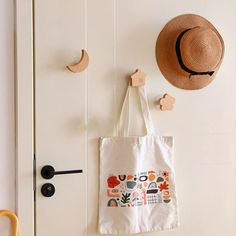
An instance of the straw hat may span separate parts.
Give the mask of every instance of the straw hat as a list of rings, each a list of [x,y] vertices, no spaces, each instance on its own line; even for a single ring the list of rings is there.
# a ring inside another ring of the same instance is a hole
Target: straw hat
[[[222,61],[224,53],[224,43],[221,36],[213,25],[207,20],[199,15],[189,14],[181,15],[174,18],[165,25],[158,37],[156,45],[156,53],[157,63],[163,75],[170,83],[179,88],[190,90],[200,89],[206,86],[214,79]]]

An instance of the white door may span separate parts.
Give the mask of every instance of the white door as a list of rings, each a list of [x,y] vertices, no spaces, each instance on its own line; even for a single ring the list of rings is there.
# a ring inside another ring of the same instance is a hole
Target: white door
[[[170,0],[166,1],[146,0],[36,0],[34,6],[35,52],[35,142],[36,164],[36,201],[35,205],[36,227],[36,236],[90,236],[97,235],[99,162],[98,141],[99,136],[113,136],[127,81],[127,76],[138,67],[148,74],[147,88],[153,119],[158,133],[165,135],[174,135],[176,139],[176,152],[177,188],[180,206],[181,226],[178,230],[167,231],[161,235],[190,236],[220,235],[225,234],[232,236],[236,234],[233,222],[236,192],[233,184],[235,165],[234,157],[236,153],[234,145],[236,129],[236,103],[233,96],[236,83],[233,77],[236,73],[235,48],[236,33],[232,32],[235,27],[236,5],[233,0],[222,10],[222,1],[208,0],[209,7],[205,7],[205,0],[191,1]],[[164,79],[157,67],[155,57],[155,45],[158,34],[166,22],[177,15],[190,12],[199,14],[211,20],[223,35],[227,46],[231,42],[231,50],[227,52],[221,69],[214,82],[203,90],[195,91],[186,91],[175,88]],[[68,71],[65,67],[80,58],[81,49],[86,49],[90,57],[90,63],[87,70],[76,74]],[[161,112],[156,108],[155,99],[166,92],[176,97],[176,106],[172,112]],[[42,178],[40,172],[45,165],[51,165],[58,171],[81,169],[82,173],[55,176],[51,179]],[[142,134],[143,130],[141,117],[133,116],[132,134]],[[54,185],[56,191],[52,197],[42,196],[41,189],[46,182]],[[227,174],[227,182],[221,176],[222,171]],[[196,191],[189,191],[192,185],[196,186]],[[226,192],[219,191],[220,186],[224,186]],[[149,233],[153,236],[157,233]]]

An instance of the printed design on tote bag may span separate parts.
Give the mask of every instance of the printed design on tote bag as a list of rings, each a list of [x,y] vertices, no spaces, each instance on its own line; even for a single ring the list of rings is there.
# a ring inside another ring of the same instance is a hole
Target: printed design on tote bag
[[[169,171],[148,171],[146,172],[141,172],[137,174],[131,175],[112,175],[107,178],[107,195],[108,199],[107,204],[108,207],[129,207],[142,206],[152,204],[169,203],[171,200],[169,189]]]

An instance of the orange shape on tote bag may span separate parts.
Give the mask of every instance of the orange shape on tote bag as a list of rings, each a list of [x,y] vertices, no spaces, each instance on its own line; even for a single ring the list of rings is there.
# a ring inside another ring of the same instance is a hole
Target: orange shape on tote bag
[[[107,179],[108,187],[110,188],[114,188],[116,186],[120,184],[120,182],[117,178],[116,176],[112,176]]]

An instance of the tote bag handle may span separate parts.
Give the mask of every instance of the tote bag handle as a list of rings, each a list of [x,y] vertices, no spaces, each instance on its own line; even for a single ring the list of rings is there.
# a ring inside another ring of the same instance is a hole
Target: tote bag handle
[[[119,120],[118,123],[118,136],[129,136],[130,118],[130,102],[131,86],[128,86],[127,90],[122,107]],[[145,88],[146,87],[142,86],[137,88],[138,90],[141,107],[142,114],[143,116],[147,135],[151,135],[154,134],[154,127],[151,116],[148,104],[148,102]]]

